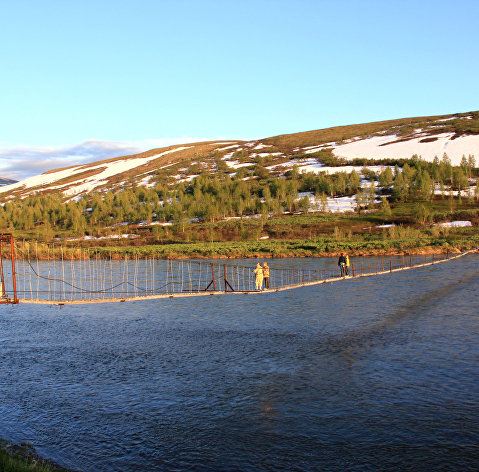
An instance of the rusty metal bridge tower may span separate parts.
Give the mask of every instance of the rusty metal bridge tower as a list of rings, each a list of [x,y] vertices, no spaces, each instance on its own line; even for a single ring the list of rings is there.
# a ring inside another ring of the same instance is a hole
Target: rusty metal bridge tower
[[[12,234],[7,233],[5,234],[0,234],[0,304],[10,303],[13,304],[18,304],[19,300],[17,294],[16,274],[15,267],[15,248],[13,236]]]

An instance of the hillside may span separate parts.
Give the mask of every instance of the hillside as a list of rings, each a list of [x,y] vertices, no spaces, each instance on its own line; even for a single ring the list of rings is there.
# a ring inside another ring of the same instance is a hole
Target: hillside
[[[0,198],[4,200],[36,194],[61,192],[68,201],[95,191],[118,190],[137,186],[152,187],[159,183],[173,184],[192,180],[201,173],[230,172],[231,176],[244,166],[244,174],[259,165],[273,175],[282,175],[296,165],[300,172],[327,173],[361,171],[363,165],[388,164],[417,155],[428,162],[447,153],[453,165],[459,165],[463,156],[473,155],[479,157],[479,111],[452,115],[410,118],[355,125],[343,126],[248,141],[235,141],[203,142],[151,150],[140,154],[118,157],[93,163],[55,170],[1,187]]]
[[[50,244],[60,241],[69,245],[101,246],[120,257],[154,254],[160,257],[243,257],[265,253],[276,256],[334,254],[342,250],[357,254],[410,251],[443,251],[479,247],[479,170],[474,156],[479,156],[479,112],[458,115],[416,118],[347,126],[247,141],[215,141],[173,146],[52,171],[3,187],[0,196],[0,228],[27,242],[24,251],[38,249],[43,257],[50,258]],[[49,243],[39,249],[36,243]]]

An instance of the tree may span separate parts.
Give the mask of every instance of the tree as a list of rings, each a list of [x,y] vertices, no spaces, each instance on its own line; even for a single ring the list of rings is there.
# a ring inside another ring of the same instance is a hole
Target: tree
[[[407,183],[405,181],[402,172],[399,172],[394,180],[393,189],[393,195],[395,200],[406,202],[409,191],[409,187]]]
[[[233,200],[232,205],[233,210],[238,216],[242,217],[246,206],[245,203],[244,199],[241,197],[238,198]]]
[[[40,239],[41,239],[48,242],[49,241],[53,238],[53,231],[49,221],[46,221],[43,225],[40,230],[40,235],[39,233]]]
[[[471,171],[475,168],[476,164],[474,155],[469,154],[468,159],[468,164]]]
[[[462,158],[460,164],[460,166],[465,175],[468,176],[469,172],[469,165],[468,160],[467,160],[465,155],[463,153]]]
[[[288,194],[286,198],[285,203],[287,210],[291,213],[294,211],[295,207],[295,199],[293,195],[292,194]]]
[[[71,227],[75,234],[84,234],[86,227],[86,220],[82,212],[78,208],[74,208],[70,210],[69,221],[69,226]]]
[[[262,166],[258,164],[254,167],[253,171],[254,175],[261,179],[266,179],[269,175],[269,170]]]
[[[458,189],[461,193],[461,189],[465,189],[469,184],[468,180],[464,172],[462,167],[455,167],[453,170],[453,188]]]
[[[393,175],[392,171],[390,167],[387,167],[386,169],[381,172],[379,176],[379,180],[381,187],[385,188],[389,188],[393,183]]]
[[[376,173],[370,169],[365,166],[364,166],[361,171],[361,172],[365,179],[372,181],[375,180],[376,176]]]
[[[217,206],[215,202],[211,200],[207,202],[207,205],[205,211],[205,217],[208,221],[213,222],[219,218],[220,214]]]
[[[368,208],[370,208],[374,206],[375,202],[375,189],[374,182],[372,181],[369,186],[367,190],[367,204]]]
[[[381,206],[381,210],[384,216],[387,217],[391,216],[392,213],[389,202],[385,196],[382,197]]]
[[[345,172],[341,172],[336,175],[336,178],[334,184],[335,194],[340,195],[344,195],[346,191],[347,181],[347,175]]]
[[[288,181],[286,185],[286,194],[287,196],[291,196],[294,200],[295,199],[298,197],[298,184],[296,180],[290,180],[292,181]]]
[[[406,162],[403,167],[402,173],[404,181],[404,182],[408,188],[409,188],[416,172],[414,168],[410,167]]]
[[[441,179],[440,169],[440,165],[439,160],[437,156],[435,156],[433,162],[431,166],[432,177],[435,183],[438,184],[440,183]]]
[[[444,153],[441,160],[440,165],[440,169],[441,177],[444,183],[449,182],[451,182],[451,186],[453,184],[452,165],[447,153]]]
[[[328,199],[326,194],[325,193],[321,193],[320,196],[320,208],[322,212],[324,212],[328,211]]]
[[[310,198],[309,200],[308,196],[305,196],[301,198],[298,203],[303,213],[307,213],[311,205]]]
[[[431,199],[434,191],[434,183],[426,169],[422,169],[416,173],[416,177],[414,183],[414,190],[417,197],[422,199],[429,200]]]
[[[365,207],[367,203],[367,194],[365,190],[364,189],[360,189],[360,191],[355,195],[356,207],[358,214],[360,214],[363,207]]]
[[[358,190],[360,186],[360,182],[361,182],[359,174],[353,169],[354,170],[350,173],[348,182],[347,187],[349,193],[351,194],[355,194]]]
[[[218,158],[216,159],[215,160],[216,168],[217,172],[224,173],[225,173],[229,172],[229,168],[227,164],[223,159],[219,158]]]
[[[424,224],[428,221],[430,220],[431,216],[429,210],[422,204],[416,204],[414,211],[414,215],[418,223]]]
[[[161,226],[157,224],[153,226],[152,230],[152,234],[154,241],[158,242],[161,241],[163,232],[161,227],[159,227]]]

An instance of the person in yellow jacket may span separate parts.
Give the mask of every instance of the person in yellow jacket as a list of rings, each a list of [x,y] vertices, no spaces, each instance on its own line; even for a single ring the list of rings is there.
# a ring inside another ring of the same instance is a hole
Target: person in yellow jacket
[[[346,261],[345,272],[347,276],[349,275],[349,271],[350,263],[349,257],[348,255],[344,256],[346,257]]]
[[[270,269],[266,261],[263,264],[263,272],[264,284],[264,288],[268,289],[270,288],[269,285]]]
[[[259,263],[257,263],[257,265],[253,272],[256,276],[255,283],[256,290],[260,290],[262,289],[263,281],[263,269]]]

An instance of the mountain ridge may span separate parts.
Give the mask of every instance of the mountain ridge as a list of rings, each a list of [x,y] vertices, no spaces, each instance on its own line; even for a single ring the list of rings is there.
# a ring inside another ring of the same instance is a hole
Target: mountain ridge
[[[3,186],[13,184],[19,182],[16,180],[5,177],[0,176],[0,186]]]
[[[191,180],[203,172],[213,173],[218,171],[236,173],[243,167],[249,169],[260,166],[279,174],[296,164],[300,170],[316,172],[332,172],[331,165],[339,172],[341,168],[361,159],[382,162],[410,158],[415,154],[429,160],[436,154],[440,159],[445,151],[457,166],[462,154],[479,156],[479,111],[456,114],[406,118],[328,128],[281,135],[248,141],[240,140],[211,141],[174,145],[149,150],[141,153],[110,158],[86,164],[81,164],[53,170],[1,187],[0,196],[3,200],[39,193],[61,192],[66,199],[77,198],[95,191],[118,190],[128,185],[151,187],[160,182],[172,184]]]

